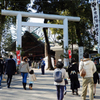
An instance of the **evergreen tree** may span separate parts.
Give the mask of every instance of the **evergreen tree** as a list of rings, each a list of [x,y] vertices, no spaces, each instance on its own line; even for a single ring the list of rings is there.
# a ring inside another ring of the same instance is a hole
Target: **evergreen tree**
[[[91,34],[88,30],[93,26],[92,21],[92,17],[91,4],[89,4],[89,0],[34,0],[33,10],[34,9],[38,10],[36,11],[38,12],[42,12],[48,14],[54,14],[70,16],[77,16],[81,18],[80,22],[69,22],[69,37],[70,41],[69,42],[73,43],[71,44],[78,43],[79,46],[83,46],[89,49],[92,49],[94,45],[93,43],[97,43],[96,39],[95,38],[95,33],[93,33]],[[60,29],[53,29],[53,33],[54,32],[59,34],[58,39],[61,39],[62,40],[63,35],[63,31]],[[62,21],[54,20],[49,20],[50,23],[55,23],[59,24],[60,23],[61,25]],[[63,43],[63,41],[60,42]],[[48,22],[47,20],[46,22]],[[47,33],[46,34],[47,36]]]
[[[16,23],[16,17],[14,16],[15,17],[1,15],[1,9],[8,10],[22,11],[27,11],[27,4],[30,3],[30,0],[0,0],[0,44],[1,44],[2,32],[4,34],[5,32],[5,36],[7,34],[6,31],[4,30],[8,30],[9,30],[12,24],[15,25]],[[22,20],[27,20],[27,18],[23,18]],[[5,28],[5,25],[9,25],[6,27],[6,29]],[[1,49],[1,46],[0,47]]]

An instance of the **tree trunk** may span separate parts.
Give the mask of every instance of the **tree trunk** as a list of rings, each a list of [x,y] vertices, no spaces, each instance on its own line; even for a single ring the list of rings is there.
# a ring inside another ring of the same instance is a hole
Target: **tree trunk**
[[[79,46],[83,46],[83,43],[82,38],[80,34],[81,33],[79,28],[79,24],[77,22],[76,25],[76,33],[78,37],[79,41],[78,39],[78,44]]]
[[[46,52],[45,50],[46,54],[44,54],[48,56],[48,69],[52,70],[53,68],[52,63],[51,65],[51,60],[50,47],[48,38],[46,30],[46,28],[43,28],[44,35],[45,39],[45,48]],[[45,18],[44,23],[47,23],[47,19],[46,20]]]
[[[1,45],[2,33],[2,15],[0,15],[0,22],[1,20],[0,25],[0,57],[1,55]]]
[[[45,57],[48,56],[47,47],[47,43],[45,41]]]
[[[1,45],[2,37],[2,27],[4,23],[4,20],[5,16],[4,15],[0,15],[0,54],[2,57],[1,49],[2,49]],[[0,3],[2,4],[1,8],[3,9],[5,9],[3,8],[7,9],[7,2],[4,0]],[[4,7],[3,6],[4,4]]]
[[[73,49],[74,37],[74,28],[72,27],[71,26],[72,30],[72,55],[71,53],[73,59],[73,53],[74,49],[73,51],[74,47]],[[72,23],[74,24],[73,21]]]

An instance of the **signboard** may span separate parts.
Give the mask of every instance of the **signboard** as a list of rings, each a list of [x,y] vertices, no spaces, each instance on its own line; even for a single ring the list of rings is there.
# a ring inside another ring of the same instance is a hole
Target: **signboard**
[[[68,50],[69,58],[70,60],[71,58],[71,50]]]
[[[16,51],[17,61],[18,66],[19,65],[21,61],[20,60],[20,50]]]
[[[83,60],[83,47],[79,47],[79,62],[80,62],[82,58]]]

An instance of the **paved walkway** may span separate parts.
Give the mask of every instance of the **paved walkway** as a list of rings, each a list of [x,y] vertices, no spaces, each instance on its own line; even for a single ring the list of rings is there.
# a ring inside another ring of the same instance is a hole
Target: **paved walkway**
[[[53,76],[53,71],[51,71],[47,70],[45,75],[41,75],[41,70],[35,69],[36,77],[37,77],[37,81],[34,82],[33,90],[29,90],[28,87],[29,87],[27,83],[27,90],[24,90],[22,87],[21,75],[16,75],[14,76],[11,84],[11,88],[9,89],[7,89],[6,84],[6,82],[2,82],[2,90],[0,90],[0,100],[57,100],[56,97],[56,88],[53,84],[53,79],[52,74]],[[69,83],[67,86],[67,91],[68,91],[66,95],[64,96],[64,100],[82,100],[81,97],[81,96],[72,95],[71,93],[70,86],[70,82],[68,79]],[[100,100],[100,84],[97,85],[97,89],[96,98],[93,100]],[[79,90],[79,94],[81,95],[82,86]],[[80,83],[82,84],[82,80],[79,76]],[[89,97],[87,93],[87,99],[85,100],[89,100]]]

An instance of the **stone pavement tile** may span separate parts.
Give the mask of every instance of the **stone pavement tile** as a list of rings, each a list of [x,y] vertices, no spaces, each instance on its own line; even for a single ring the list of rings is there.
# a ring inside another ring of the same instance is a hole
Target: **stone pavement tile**
[[[7,89],[6,85],[6,81],[5,83],[2,83],[2,90],[0,90],[0,100],[57,100],[56,93],[56,88],[53,83],[54,83],[53,78],[53,71],[46,70],[46,74],[45,75],[41,75],[41,70],[39,69],[34,69],[37,79],[34,83],[33,88],[34,89],[30,90],[29,89],[28,79],[27,82],[27,90],[24,90],[22,86],[22,79],[21,75],[16,75],[14,76],[11,84],[11,88],[9,89]],[[70,85],[70,80],[68,79],[69,84],[67,86],[67,93],[64,97],[64,100],[82,100],[81,96],[79,96],[73,95],[71,94]],[[100,100],[100,84],[98,84],[97,87],[97,91],[95,100]],[[81,95],[82,87],[82,79],[80,76],[79,78],[81,86],[79,89],[79,94]],[[88,93],[87,95],[87,100],[89,100]]]

